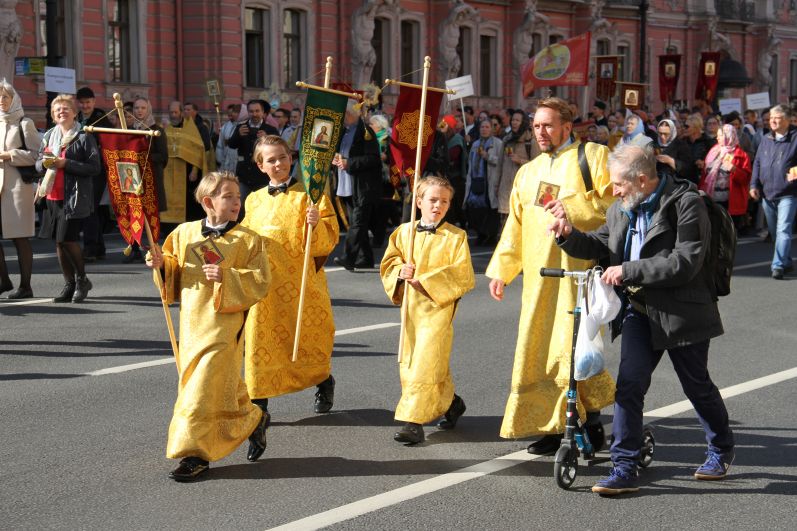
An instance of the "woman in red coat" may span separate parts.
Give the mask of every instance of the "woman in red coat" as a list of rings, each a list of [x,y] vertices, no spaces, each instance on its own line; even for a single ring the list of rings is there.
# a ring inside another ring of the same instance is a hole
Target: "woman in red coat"
[[[746,152],[740,147],[736,129],[728,124],[717,130],[717,144],[713,146],[707,154],[699,187],[727,210],[734,220],[737,230],[746,217],[748,200],[748,190],[751,179],[752,168],[750,159]]]

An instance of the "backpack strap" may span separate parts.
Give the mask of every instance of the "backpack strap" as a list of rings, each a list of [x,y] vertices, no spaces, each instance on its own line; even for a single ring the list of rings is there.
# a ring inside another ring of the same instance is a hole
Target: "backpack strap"
[[[577,149],[578,151],[578,161],[583,181],[587,192],[593,190],[592,178],[590,169],[587,160],[585,150],[585,143],[579,142]]]
[[[22,145],[21,146],[22,150],[27,151],[26,141],[24,131],[24,127],[23,125],[25,118],[20,119],[19,128]]]

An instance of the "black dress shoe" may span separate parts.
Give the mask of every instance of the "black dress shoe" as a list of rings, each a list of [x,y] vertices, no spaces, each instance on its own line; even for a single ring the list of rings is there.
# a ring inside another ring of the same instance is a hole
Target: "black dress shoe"
[[[349,271],[353,271],[354,270],[354,266],[340,257],[337,257],[333,258],[333,263],[339,266],[344,268]]]
[[[169,477],[174,480],[180,482],[190,482],[194,481],[209,470],[209,464],[207,461],[194,457],[188,457],[181,460],[179,466],[174,470],[169,473]]]
[[[335,380],[331,374],[328,378],[317,386],[318,390],[315,394],[314,411],[317,413],[326,413],[330,411],[333,406],[335,387]]]
[[[0,284],[0,294],[6,291],[9,291],[13,289],[13,284],[9,282],[10,283],[4,284]]]
[[[270,425],[271,416],[267,411],[263,411],[263,414],[259,423],[255,429],[249,437],[249,442],[250,442],[247,454],[247,460],[251,462],[257,461],[263,454],[267,446],[267,430]]]
[[[395,441],[409,445],[417,444],[424,441],[425,439],[424,433],[422,425],[415,423],[406,423],[403,428],[394,434],[394,439]]]
[[[459,396],[455,394],[451,404],[443,419],[437,424],[438,428],[446,430],[454,429],[458,420],[466,410],[466,406],[463,400]]]
[[[588,436],[593,447],[594,452],[598,452],[604,447],[605,441],[605,434],[603,425],[600,422],[595,424],[588,424],[585,426]]]
[[[89,292],[93,286],[90,280],[85,276],[77,278],[75,288],[72,299],[72,303],[79,303],[85,300]]]
[[[17,288],[17,289],[10,293],[7,297],[7,299],[22,299],[33,298],[33,294],[32,289],[29,288],[25,289],[21,288]]]
[[[67,282],[62,289],[61,293],[53,299],[53,302],[60,303],[71,302],[77,285],[73,282]]]
[[[550,434],[543,437],[537,441],[529,445],[527,449],[528,453],[535,455],[550,455],[555,453],[561,445],[563,434]]]
[[[371,263],[361,262],[359,263],[355,263],[354,266],[355,269],[373,269],[375,264]]]

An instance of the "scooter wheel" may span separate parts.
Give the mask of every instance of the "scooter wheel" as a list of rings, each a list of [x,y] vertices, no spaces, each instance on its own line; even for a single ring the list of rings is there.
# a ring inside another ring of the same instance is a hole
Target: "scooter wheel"
[[[554,472],[554,476],[559,487],[563,489],[569,489],[576,479],[578,466],[578,456],[577,451],[571,448],[563,446],[559,448],[555,455]]]
[[[653,460],[655,445],[655,440],[651,426],[646,425],[643,430],[643,442],[638,463],[640,467],[645,468],[649,466]]]

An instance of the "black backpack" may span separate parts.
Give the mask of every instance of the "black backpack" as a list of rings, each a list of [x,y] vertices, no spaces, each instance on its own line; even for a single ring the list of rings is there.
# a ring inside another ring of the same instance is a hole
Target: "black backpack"
[[[699,193],[705,204],[711,225],[711,237],[709,249],[705,261],[704,269],[706,273],[708,282],[714,296],[727,296],[730,292],[730,287],[737,242],[737,233],[732,219],[727,210],[715,202],[711,197],[701,190]]]

